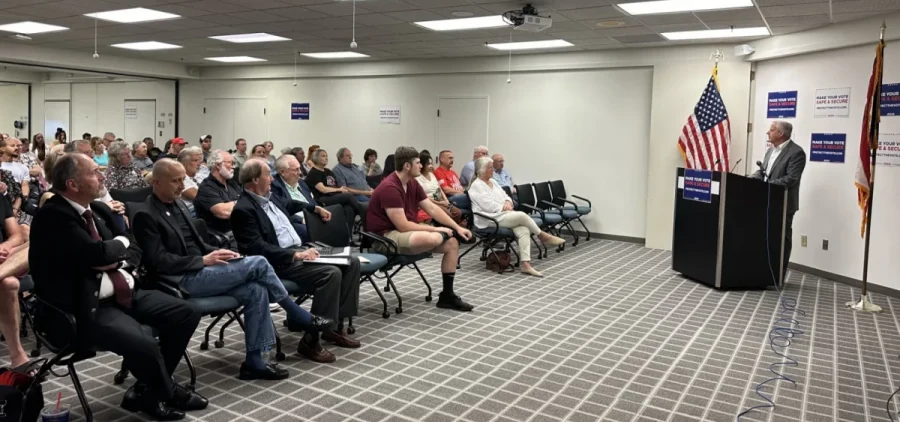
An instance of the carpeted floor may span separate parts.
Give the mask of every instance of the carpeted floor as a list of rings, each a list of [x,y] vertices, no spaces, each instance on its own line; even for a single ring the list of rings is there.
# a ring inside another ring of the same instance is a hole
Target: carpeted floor
[[[474,312],[465,314],[441,310],[424,301],[425,289],[413,270],[404,270],[396,280],[404,301],[403,313],[382,320],[380,302],[369,284],[361,286],[361,315],[354,321],[363,347],[356,350],[333,349],[339,360],[331,365],[316,365],[295,355],[297,336],[281,329],[291,379],[275,383],[237,381],[236,377],[243,353],[242,334],[236,325],[228,329],[225,348],[200,351],[201,329],[189,349],[199,372],[199,391],[212,400],[209,409],[188,415],[196,421],[559,421],[734,421],[740,410],[762,403],[753,392],[755,384],[770,377],[769,365],[777,359],[767,343],[767,334],[780,311],[778,292],[721,292],[682,278],[670,270],[670,253],[629,244],[596,239],[534,263],[546,278],[487,272],[475,253],[465,258],[457,277],[458,293],[477,307]],[[900,374],[900,302],[875,294],[874,301],[887,309],[879,316],[850,313],[842,305],[857,293],[846,286],[792,271],[784,296],[796,299],[805,316],[799,317],[802,332],[787,351],[800,365],[785,371],[796,383],[779,382],[763,390],[774,397],[778,407],[751,413],[744,421],[853,421],[886,420],[885,403]],[[117,407],[125,387],[111,383],[121,359],[107,354],[77,366],[97,421],[143,420]],[[44,387],[48,402],[61,390],[65,401],[80,411],[68,377],[49,381]],[[420,267],[438,292],[440,288],[439,259],[428,259]],[[397,305],[390,292],[391,311]]]

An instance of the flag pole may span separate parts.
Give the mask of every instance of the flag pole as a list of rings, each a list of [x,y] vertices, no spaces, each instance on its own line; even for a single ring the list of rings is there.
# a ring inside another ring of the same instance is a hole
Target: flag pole
[[[850,301],[845,305],[854,310],[865,312],[879,313],[883,311],[882,307],[871,302],[868,296],[867,286],[868,276],[870,243],[873,209],[873,205],[875,182],[874,184],[877,156],[877,147],[871,153],[871,157],[869,191],[866,210],[867,214],[863,270],[861,295],[858,301]],[[883,21],[880,34],[880,41],[884,42],[884,35],[886,28],[886,23]],[[879,110],[874,110],[873,113],[879,113],[880,119],[880,99],[879,102]],[[877,92],[880,97],[880,85]],[[882,81],[875,81],[879,83]]]

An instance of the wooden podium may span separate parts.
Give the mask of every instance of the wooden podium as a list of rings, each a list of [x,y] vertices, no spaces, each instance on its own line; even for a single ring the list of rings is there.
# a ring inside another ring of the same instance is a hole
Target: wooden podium
[[[677,173],[672,252],[672,268],[686,277],[718,289],[763,289],[774,284],[773,277],[781,284],[783,271],[784,228],[787,202],[786,189],[782,186],[769,184],[762,181],[731,173],[709,172],[698,178],[696,172],[688,170],[690,177],[685,181],[685,168],[678,168]],[[710,192],[703,192],[708,185]],[[685,196],[686,183],[689,190]]]

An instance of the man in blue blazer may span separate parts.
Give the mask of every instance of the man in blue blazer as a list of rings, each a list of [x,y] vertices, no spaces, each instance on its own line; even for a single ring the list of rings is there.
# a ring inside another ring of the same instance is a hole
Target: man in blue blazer
[[[316,203],[311,192],[301,176],[301,167],[299,162],[293,155],[284,155],[276,160],[275,165],[276,172],[271,184],[271,195],[286,204],[292,201],[298,201],[305,204],[305,209],[311,212],[315,212],[321,215],[325,210]],[[301,239],[305,242],[309,242],[310,240],[303,218],[302,210],[298,213],[290,215],[291,222]]]

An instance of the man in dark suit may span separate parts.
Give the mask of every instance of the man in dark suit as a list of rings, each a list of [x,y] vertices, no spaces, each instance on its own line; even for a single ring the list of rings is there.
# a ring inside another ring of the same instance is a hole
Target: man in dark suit
[[[319,256],[315,249],[301,247],[302,241],[288,222],[288,217],[306,206],[297,200],[286,204],[270,194],[271,174],[266,161],[259,159],[249,159],[244,165],[239,176],[244,190],[231,214],[232,224],[239,249],[242,253],[265,256],[281,278],[293,281],[308,291],[315,292],[311,311],[337,321],[357,315],[358,309],[360,267],[358,259],[351,257],[347,266],[341,266],[303,263]],[[298,345],[298,353],[316,362],[329,363],[335,360],[335,356],[320,345],[318,333],[307,333]],[[336,323],[322,332],[321,338],[340,347],[357,348],[361,344],[345,333],[341,324]],[[326,220],[331,217],[327,210],[317,207],[320,216]]]
[[[270,300],[279,303],[286,311],[289,321],[310,331],[317,332],[331,324],[331,320],[314,317],[293,302],[276,274],[265,258],[257,256],[240,257],[237,253],[226,249],[218,249],[207,244],[198,233],[185,206],[178,200],[184,188],[185,168],[176,161],[165,158],[154,163],[152,174],[152,193],[146,200],[144,208],[136,214],[134,225],[135,236],[145,251],[143,265],[151,275],[175,281],[192,297],[233,296],[243,305],[245,321],[246,360],[241,366],[238,378],[246,380],[258,379],[275,380],[286,379],[289,375],[287,370],[264,361],[262,353],[275,343],[275,333],[269,309]]]
[[[173,382],[172,376],[200,320],[200,311],[188,302],[154,290],[136,290],[133,277],[126,268],[133,268],[139,264],[142,254],[130,235],[113,223],[114,214],[105,204],[95,201],[103,185],[104,176],[95,162],[83,155],[69,153],[60,158],[54,166],[51,177],[56,195],[49,199],[37,213],[33,222],[29,258],[36,294],[64,311],[74,314],[77,322],[77,337],[73,338],[66,321],[60,317],[53,320],[50,311],[40,312],[38,326],[44,327],[52,341],[62,344],[76,342],[76,351],[84,352],[95,346],[122,356],[127,369],[137,378],[137,382],[126,394],[121,406],[130,411],[143,411],[158,420],[178,420],[184,417],[183,411],[204,409],[207,405],[207,399]],[[150,326],[158,331],[159,342],[142,325]],[[66,244],[66,252],[60,253],[60,239]]]
[[[785,225],[783,268],[782,281],[786,274],[792,248],[792,224],[795,214],[799,208],[799,190],[801,179],[806,163],[806,155],[802,147],[791,141],[792,127],[790,123],[782,121],[774,121],[771,125],[767,135],[772,147],[767,150],[762,166],[752,177],[777,185],[785,186],[787,190],[787,213]]]

